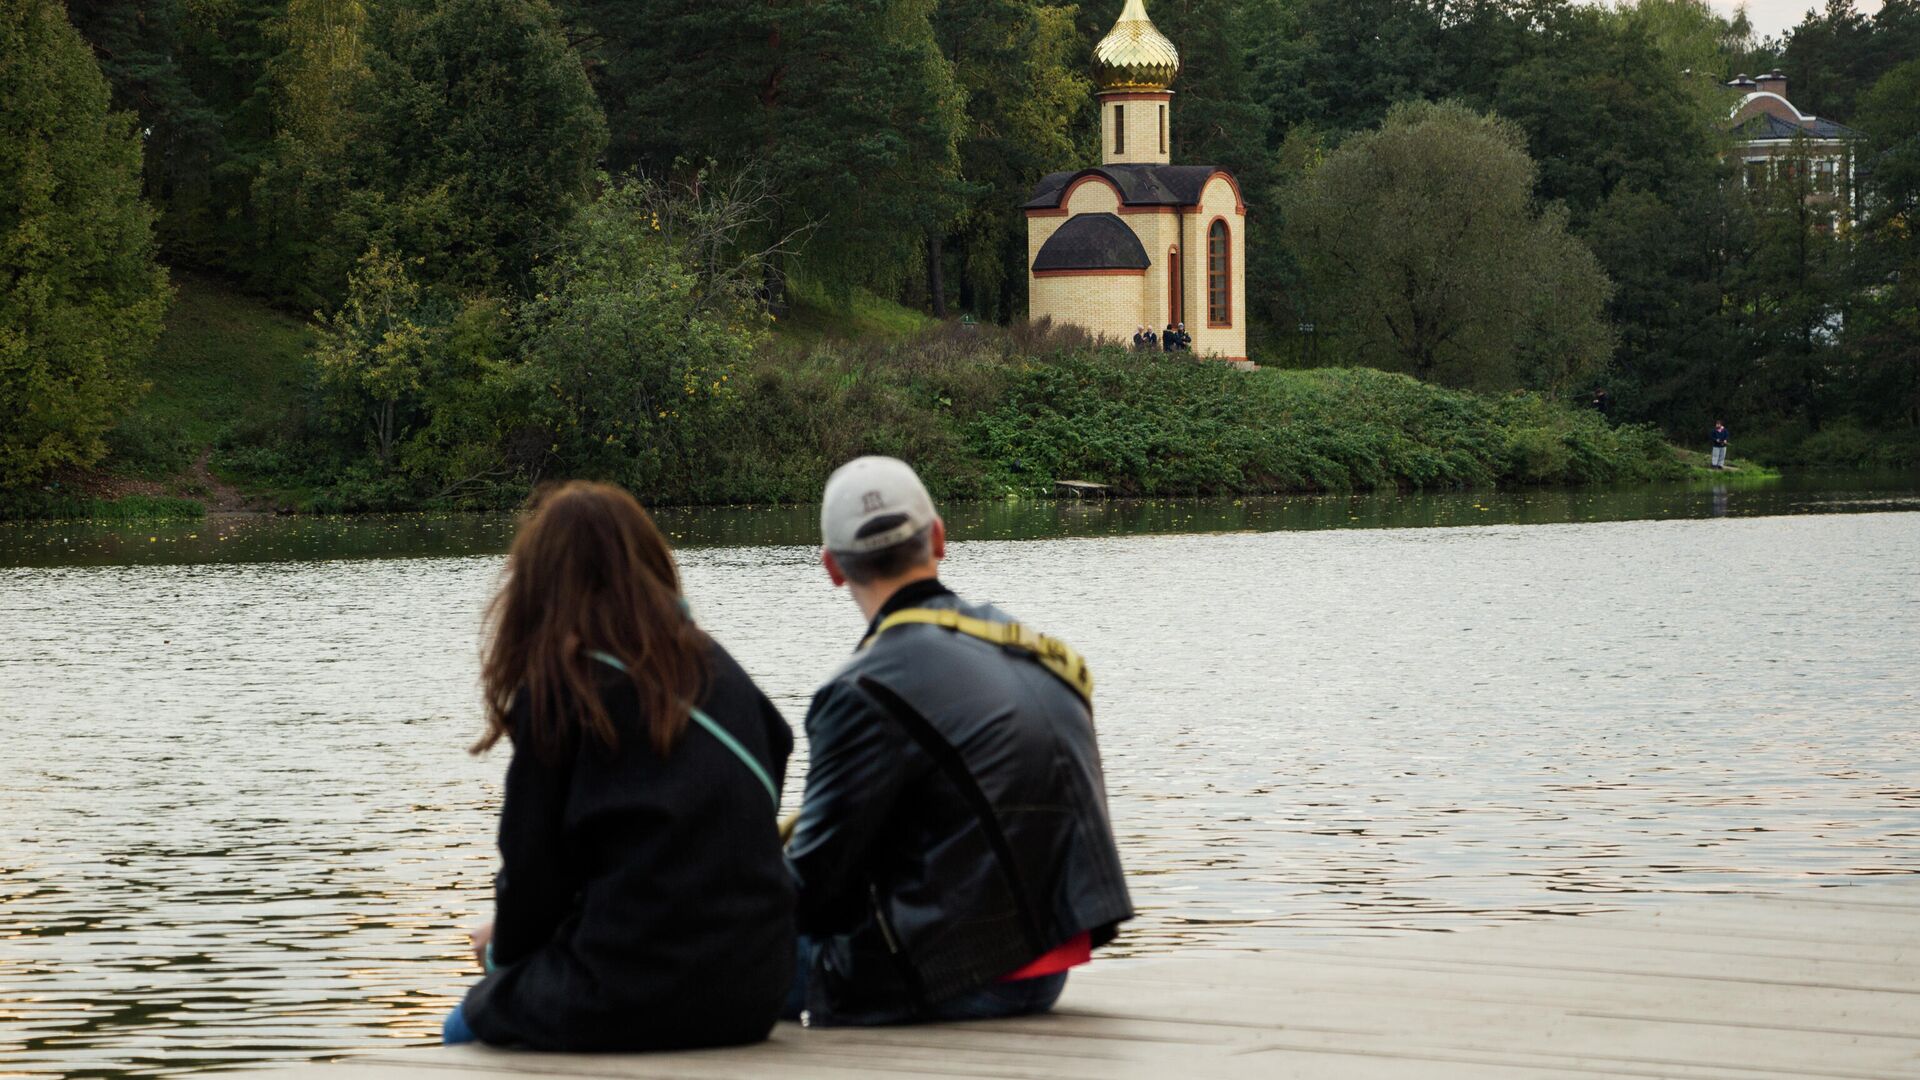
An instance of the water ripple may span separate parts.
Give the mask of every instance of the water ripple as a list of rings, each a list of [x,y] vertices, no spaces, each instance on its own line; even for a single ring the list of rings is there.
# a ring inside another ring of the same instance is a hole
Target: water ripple
[[[947,575],[955,586],[1074,641],[1095,663],[1112,810],[1141,915],[1118,944],[1126,956],[1205,948],[1287,948],[1309,941],[1601,912],[1682,893],[1811,887],[1920,873],[1920,677],[1912,646],[1920,621],[1920,515],[1866,514],[1826,517],[956,543]],[[26,1075],[131,1076],[434,1040],[441,1015],[469,979],[461,928],[487,910],[501,759],[473,760],[461,750],[477,731],[476,618],[500,565],[490,557],[0,569],[0,1066]],[[801,546],[694,549],[684,557],[694,607],[797,723],[815,682],[855,641],[860,621]]]

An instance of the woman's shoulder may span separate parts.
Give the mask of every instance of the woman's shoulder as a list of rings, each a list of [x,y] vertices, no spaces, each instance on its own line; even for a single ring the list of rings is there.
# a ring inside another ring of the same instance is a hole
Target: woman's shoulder
[[[750,675],[725,647],[708,635],[708,684],[702,699],[716,704],[738,700],[765,701],[765,696]]]
[[[709,637],[709,675],[707,688],[703,696],[703,705],[710,712],[730,712],[739,714],[742,720],[755,715],[768,725],[791,734],[791,729],[776,707],[744,668],[719,642]]]

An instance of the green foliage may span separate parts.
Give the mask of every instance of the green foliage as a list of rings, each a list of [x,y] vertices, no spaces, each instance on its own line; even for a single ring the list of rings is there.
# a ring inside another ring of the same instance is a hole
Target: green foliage
[[[110,467],[151,479],[165,479],[187,471],[203,450],[235,440],[250,441],[260,433],[293,423],[305,407],[312,329],[305,323],[204,277],[181,275],[164,330],[137,375],[152,388],[108,437]],[[224,470],[226,463],[216,455],[213,467]]]
[[[1539,167],[1536,195],[1543,201],[1564,201],[1580,225],[1618,187],[1660,192],[1711,170],[1715,121],[1658,44],[1640,13],[1631,7],[1611,13],[1584,7],[1552,9],[1530,54],[1500,73],[1489,103],[1493,112],[1518,124],[1527,134],[1527,148]]]
[[[786,346],[808,346],[832,340],[884,339],[895,338],[926,331],[936,322],[928,315],[883,298],[867,289],[826,290],[801,277],[789,281],[788,310],[774,321],[771,328],[774,339]]]
[[[806,4],[772,5],[753,0],[572,0],[566,7],[593,47],[594,71],[620,140],[613,164],[638,167],[652,177],[674,176],[710,160],[727,173],[751,166],[764,169],[783,206],[750,241],[764,249],[800,230],[808,276],[818,284],[897,287],[917,265],[928,229],[945,225],[957,208],[957,145],[963,124],[963,96],[932,35],[932,0],[818,0]],[[780,305],[785,261],[778,256],[767,264],[770,297]]]
[[[421,287],[408,264],[373,249],[351,276],[347,299],[339,310],[322,318],[313,356],[325,412],[348,442],[352,494],[341,501],[359,507],[399,505],[423,498],[433,502],[480,500],[503,484],[524,481],[526,461],[517,458],[507,440],[531,422],[528,372],[511,353],[510,330],[505,306],[484,296],[457,301],[441,291]]]
[[[1071,10],[1036,0],[945,0],[932,11],[932,29],[965,101],[965,122],[958,145],[960,207],[950,223],[938,223],[931,236],[930,265],[943,280],[950,251],[959,282],[961,305],[986,318],[1011,319],[1020,307],[1017,295],[1026,273],[1025,217],[1018,209],[1022,194],[1047,172],[1079,166],[1085,148],[1076,142],[1075,122],[1090,100],[1091,87],[1083,61],[1085,44],[1076,33]],[[936,313],[944,314],[945,292],[932,302]]]
[[[1293,185],[1283,201],[1287,239],[1301,266],[1306,308],[1334,346],[1353,359],[1409,372],[1422,380],[1493,389],[1530,386],[1557,391],[1601,368],[1611,348],[1611,334],[1601,315],[1610,288],[1590,250],[1568,234],[1563,210],[1537,211],[1532,200],[1534,170],[1516,126],[1454,104],[1396,106],[1381,129],[1351,138]]]
[[[1658,434],[1647,428],[1612,428],[1596,416],[1528,394],[1491,398],[1431,387],[1402,376],[1362,368],[1240,373],[1222,366],[1160,356],[1143,358],[1110,352],[1078,352],[1031,362],[1016,377],[1000,405],[971,425],[973,439],[996,481],[1015,488],[1043,488],[1062,477],[1107,483],[1128,494],[1163,495],[1622,481],[1675,477],[1682,472]]]
[[[709,485],[649,491],[659,501],[809,501],[835,465],[865,452],[893,454],[914,462],[939,498],[975,498],[1051,491],[1056,479],[1103,482],[1123,494],[1182,495],[1614,482],[1675,478],[1687,472],[1655,430],[1612,426],[1596,415],[1529,394],[1485,397],[1364,368],[1245,372],[1191,358],[1094,348],[1071,332],[1040,336],[945,326],[910,340],[823,344],[801,355],[762,353],[741,372],[732,421],[703,440]]]
[[[115,108],[137,112],[146,150],[143,193],[157,211],[157,234],[162,254],[171,265],[197,267],[241,276],[252,274],[261,251],[252,192],[255,176],[269,164],[274,150],[272,95],[267,70],[275,27],[287,0],[68,0],[72,22],[92,44],[113,90]]]
[[[138,112],[139,142],[111,120],[118,159],[54,171],[59,198],[113,186],[135,151],[162,258],[205,279],[144,368],[152,307],[121,297],[58,327],[123,343],[81,356],[0,337],[0,354],[74,368],[75,379],[0,369],[0,403],[80,432],[49,451],[62,462],[89,460],[142,377],[159,391],[105,435],[113,467],[162,480],[195,471],[209,443],[216,472],[331,507],[502,504],[533,477],[578,469],[692,497],[788,490],[822,453],[829,419],[749,416],[747,383],[787,409],[852,401],[887,418],[875,440],[935,455],[978,491],[992,486],[956,415],[1012,385],[985,359],[901,360],[899,339],[925,328],[910,307],[1014,322],[1024,306],[1025,222],[1017,207],[1040,174],[1098,161],[1086,59],[1123,1],[981,0],[389,0],[67,0],[122,109]],[[1171,113],[1174,161],[1230,167],[1253,210],[1247,262],[1255,355],[1393,367],[1460,385],[1564,391],[1604,380],[1619,412],[1690,435],[1721,410],[1741,429],[1836,442],[1821,459],[1847,459],[1848,433],[1920,430],[1920,245],[1917,240],[1920,3],[1891,0],[1870,16],[1831,2],[1780,41],[1756,45],[1744,17],[1723,18],[1702,0],[1638,0],[1602,7],[1561,0],[1150,0],[1185,59]],[[1729,75],[1785,67],[1797,105],[1866,130],[1860,174],[1873,189],[1859,225],[1829,237],[1805,199],[1782,187],[1751,201],[1720,167]],[[601,254],[573,224],[606,158],[658,181],[624,212],[654,211],[676,183],[728,188],[705,224],[672,218],[625,261]],[[1390,110],[1437,100],[1491,158],[1436,148],[1343,204],[1329,196],[1345,159],[1381,155]],[[341,308],[368,252],[404,266],[413,346]],[[216,313],[212,278],[297,310],[330,313],[330,377],[299,359],[306,331],[228,294]],[[731,388],[649,436],[637,403],[680,377],[716,371]],[[1578,469],[1564,439],[1534,430],[1511,454],[1511,476]],[[1130,433],[1102,452],[1199,485],[1199,466],[1156,464]],[[4,234],[8,243],[104,235],[117,215],[87,212],[83,229]],[[626,365],[620,403],[593,401],[606,348]],[[757,302],[777,313],[775,354],[749,359]],[[21,125],[61,82],[35,81],[0,122]],[[40,169],[10,127],[0,141],[0,168]],[[1033,350],[995,345],[986,352],[1023,371]],[[367,421],[388,400],[397,426],[383,439]],[[661,351],[655,369],[634,360],[628,334]],[[48,287],[61,303],[90,304],[103,293]],[[30,70],[9,37],[0,70]],[[31,274],[83,265],[64,256],[29,265]],[[774,447],[797,456],[790,468],[755,460]],[[713,266],[730,268],[714,307]]]
[[[1892,68],[1863,98],[1857,122],[1870,139],[1866,216],[1858,235],[1856,280],[1872,284],[1856,296],[1850,313],[1845,354],[1854,391],[1853,410],[1862,421],[1884,428],[1920,429],[1920,58]]]
[[[763,335],[764,320],[728,291],[725,281],[702,273],[673,241],[649,184],[620,180],[585,211],[569,233],[564,249],[538,272],[538,292],[518,313],[529,367],[551,396],[553,452],[566,473],[614,479],[641,493],[685,491],[702,483],[707,464],[698,453],[699,442],[725,423],[734,397],[733,372]]]
[[[603,116],[577,56],[569,49],[547,0],[415,0],[391,5],[393,13],[377,21],[371,59],[372,74],[357,104],[368,127],[352,141],[358,181],[379,194],[348,216],[374,242],[386,231],[415,242],[399,249],[428,260],[430,279],[475,289],[526,281],[540,244],[586,196],[606,136]]]
[[[1788,78],[1794,101],[1805,111],[1846,121],[1854,117],[1861,97],[1891,69],[1920,55],[1920,3],[1915,0],[1886,0],[1873,15],[1863,12],[1850,0],[1828,0],[1822,10],[1809,9],[1805,20],[1789,32],[1780,64]]]
[[[93,464],[105,451],[104,436],[141,393],[136,367],[157,336],[167,299],[166,273],[155,264],[151,211],[139,196],[140,149],[129,116],[109,111],[109,89],[90,52],[55,0],[0,1],[0,182],[0,331],[0,488],[31,484],[56,467]]]
[[[547,0],[399,0],[376,6],[315,0],[294,4],[285,25],[286,48],[274,69],[281,99],[279,157],[259,182],[262,213],[281,255],[274,267],[275,291],[309,305],[331,307],[343,297],[348,275],[363,252],[373,248],[416,261],[422,282],[474,291],[524,288],[540,251],[586,197],[606,136],[603,116],[577,55],[569,48]]]
[[[383,255],[377,247],[368,251],[350,276],[347,297],[339,311],[321,317],[315,364],[332,414],[346,430],[363,432],[368,445],[382,465],[392,464],[398,444],[409,434],[427,384],[428,368],[437,349],[443,316],[438,304],[429,305],[408,266],[399,259]]]
[[[205,516],[205,505],[193,499],[166,496],[132,495],[111,499],[30,489],[14,491],[0,491],[0,521],[41,520],[93,521],[123,524],[198,519]]]
[[[1658,418],[1670,431],[1702,432],[1735,397],[1745,374],[1752,340],[1741,324],[1740,283],[1747,279],[1746,254],[1752,249],[1753,211],[1737,191],[1718,181],[1663,196],[1624,188],[1616,189],[1595,215],[1585,234],[1604,265],[1610,267],[1615,289],[1609,308],[1620,339],[1612,368],[1605,377],[1619,408],[1629,415]]]

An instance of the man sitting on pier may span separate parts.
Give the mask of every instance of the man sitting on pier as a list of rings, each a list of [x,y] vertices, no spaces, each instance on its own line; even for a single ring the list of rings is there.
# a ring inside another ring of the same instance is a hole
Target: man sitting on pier
[[[1058,999],[1070,968],[1086,961],[1133,914],[1112,833],[1090,707],[1091,679],[1077,654],[1059,642],[1019,626],[993,607],[966,603],[937,580],[937,564],[945,555],[944,525],[912,468],[893,458],[865,457],[841,467],[828,482],[822,513],[825,567],[835,586],[846,585],[868,624],[857,653],[816,693],[806,718],[811,767],[788,859],[799,885],[800,964],[786,1013],[825,1026],[999,1017],[1044,1012]]]

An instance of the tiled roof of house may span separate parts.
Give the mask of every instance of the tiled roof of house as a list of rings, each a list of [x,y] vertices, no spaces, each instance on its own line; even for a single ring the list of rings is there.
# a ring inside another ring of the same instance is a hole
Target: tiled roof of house
[[[1861,137],[1861,132],[1833,121],[1819,118],[1807,118],[1805,122],[1797,124],[1770,113],[1759,113],[1740,123],[1734,130],[1735,136],[1742,141],[1788,141],[1801,136],[1813,139],[1849,139]]]
[[[1055,231],[1041,247],[1034,260],[1033,270],[1145,269],[1150,265],[1147,253],[1133,230],[1113,213],[1084,213],[1072,216]]]
[[[1214,173],[1225,171],[1209,165],[1127,164],[1110,164],[1085,169],[1052,173],[1040,179],[1024,209],[1045,209],[1058,207],[1064,192],[1075,180],[1088,175],[1098,175],[1109,181],[1120,191],[1122,204],[1129,205],[1196,206],[1207,181]]]

